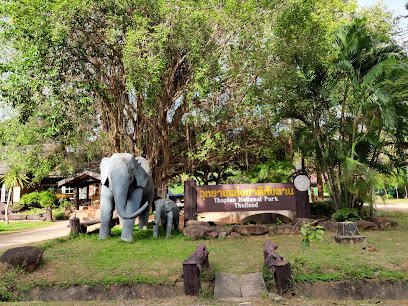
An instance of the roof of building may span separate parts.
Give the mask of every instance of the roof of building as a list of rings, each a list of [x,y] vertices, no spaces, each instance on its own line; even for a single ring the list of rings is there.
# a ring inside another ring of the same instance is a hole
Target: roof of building
[[[60,187],[64,185],[67,186],[77,186],[81,188],[91,185],[91,184],[100,183],[101,179],[101,175],[98,173],[94,172],[90,170],[83,170],[62,180],[58,181],[58,187]]]

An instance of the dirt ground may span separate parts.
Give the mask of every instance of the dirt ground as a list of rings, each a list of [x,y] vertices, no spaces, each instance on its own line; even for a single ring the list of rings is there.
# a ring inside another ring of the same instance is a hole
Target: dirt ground
[[[408,203],[404,202],[396,203],[390,203],[376,202],[374,208],[378,210],[389,211],[397,211],[408,212]]]

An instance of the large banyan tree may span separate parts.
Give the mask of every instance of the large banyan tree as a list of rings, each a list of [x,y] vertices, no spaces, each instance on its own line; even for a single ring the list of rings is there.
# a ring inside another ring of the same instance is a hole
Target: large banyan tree
[[[94,146],[102,143],[103,156],[117,152],[126,152],[144,156],[151,162],[157,184],[171,177],[198,166],[210,167],[229,162],[232,156],[239,157],[245,149],[254,150],[256,141],[260,136],[255,130],[266,123],[267,115],[262,115],[262,108],[257,101],[255,94],[259,76],[271,63],[269,23],[275,12],[275,3],[268,1],[175,1],[165,0],[93,1],[77,0],[69,1],[20,0],[3,3],[5,16],[1,33],[12,43],[14,55],[2,65],[4,75],[1,95],[19,110],[19,118],[23,122],[34,116],[41,122],[43,134],[68,146],[74,151],[85,142]]]

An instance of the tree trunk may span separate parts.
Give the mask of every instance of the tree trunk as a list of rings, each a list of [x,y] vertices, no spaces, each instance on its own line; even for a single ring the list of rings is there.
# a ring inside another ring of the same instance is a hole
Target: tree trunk
[[[317,181],[318,197],[318,201],[324,201],[324,192],[323,181],[323,177],[322,173],[319,168],[315,171],[317,171]]]
[[[310,186],[311,200],[313,202],[317,201],[316,200],[314,192],[314,187],[312,186]]]
[[[398,187],[395,187],[397,198],[398,200],[399,198]]]
[[[9,188],[7,203],[5,207],[5,225],[8,225],[9,224],[8,211],[9,206],[11,197],[11,193],[13,188]]]

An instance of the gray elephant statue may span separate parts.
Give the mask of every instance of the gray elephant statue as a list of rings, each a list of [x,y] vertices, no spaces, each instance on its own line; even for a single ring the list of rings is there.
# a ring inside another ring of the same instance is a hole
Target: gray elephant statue
[[[150,168],[147,160],[142,157],[134,158],[131,154],[125,153],[117,153],[108,158],[103,158],[100,165],[101,171],[101,184],[100,201],[101,221],[99,235],[100,240],[111,236],[111,222],[115,206],[119,215],[123,220],[121,239],[125,241],[132,241],[133,237],[133,231],[136,217],[139,216],[139,229],[143,229],[148,223],[149,212],[152,205],[154,193],[154,186]]]
[[[165,199],[160,199],[155,201],[155,206],[156,210],[154,219],[153,230],[153,237],[158,237],[158,229],[160,221],[162,225],[165,229],[167,238],[171,235],[172,226],[174,225],[174,229],[177,230],[179,225],[179,215],[180,211],[175,202],[171,200]]]

